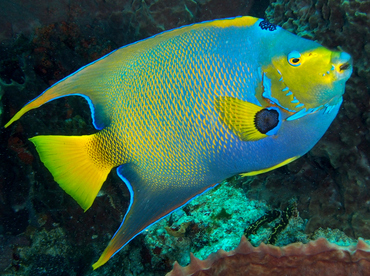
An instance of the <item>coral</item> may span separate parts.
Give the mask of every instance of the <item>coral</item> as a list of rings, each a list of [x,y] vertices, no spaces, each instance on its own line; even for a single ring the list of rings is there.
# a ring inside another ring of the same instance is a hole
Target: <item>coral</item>
[[[252,234],[256,234],[257,230],[262,226],[267,223],[269,223],[276,219],[280,216],[280,212],[278,210],[274,210],[272,211],[268,211],[268,212],[253,223],[244,231],[244,235],[247,237]]]
[[[31,3],[21,0],[1,3],[0,9],[1,13],[0,22],[3,27],[0,33],[0,42],[8,41],[20,34],[30,36],[36,28],[59,28],[59,24],[65,24],[67,29],[74,24],[74,30],[81,33],[89,45],[87,37],[102,36],[119,46],[162,31],[195,22],[245,14],[251,9],[254,1],[250,0],[224,2],[223,0],[208,0],[194,1],[190,0],[172,1],[167,0],[145,1],[121,1],[117,0],[105,1],[81,1],[77,4],[70,4],[67,0],[59,1],[53,0],[46,3]],[[49,43],[47,36],[44,43]]]
[[[272,229],[269,237],[267,241],[268,244],[275,244],[279,234],[288,226],[290,218],[295,214],[296,218],[298,216],[296,208],[296,204],[295,199],[292,204],[288,205],[285,210],[281,212],[277,210],[269,211],[253,223],[246,229],[245,228],[244,234],[247,238],[251,235],[255,235],[260,228],[265,225],[272,222],[279,218],[281,218],[275,225]]]
[[[169,234],[175,237],[181,237],[185,236],[185,233],[190,223],[191,222],[185,222],[181,224],[180,227],[174,229],[171,227],[166,226],[165,228],[168,234]]]
[[[231,214],[230,214],[223,208],[222,208],[219,213],[215,214],[212,214],[212,219],[217,220],[222,220],[220,219],[227,220],[231,218]]]
[[[67,257],[69,253],[68,250],[69,245],[64,238],[65,234],[61,228],[56,228],[48,232],[44,230],[39,232],[30,229],[27,231],[32,232],[18,237],[7,237],[7,241],[1,243],[7,246],[13,243],[13,249],[12,258],[9,256],[3,254],[7,252],[4,246],[2,254],[3,260],[12,259],[12,265],[7,267],[6,269],[2,268],[6,272],[2,275],[15,275],[13,274],[22,275],[74,275],[68,272],[68,263],[69,261]],[[64,268],[61,270],[55,268],[60,267],[62,264]],[[31,264],[30,268],[25,264]],[[60,273],[63,269],[65,273]]]
[[[4,93],[3,89],[2,89],[0,85],[0,121],[1,123],[1,119],[3,112],[3,104],[1,100]]]
[[[16,137],[10,137],[8,141],[8,147],[16,153],[18,157],[23,163],[28,164],[32,164],[34,158],[33,156],[28,150],[25,146],[21,139],[15,136]]]
[[[151,227],[145,233],[145,244],[152,254],[151,263],[155,266],[173,263],[175,260],[182,265],[188,264],[191,251],[197,258],[204,259],[210,254],[220,249],[231,250],[235,248],[244,232],[249,232],[248,237],[253,245],[258,245],[262,242],[276,242],[279,246],[299,241],[308,243],[309,239],[304,232],[306,222],[300,218],[293,200],[283,211],[266,211],[270,208],[262,202],[254,201],[247,199],[242,189],[236,185],[237,178],[233,178],[195,199],[186,206]],[[175,230],[170,232],[162,230],[165,228]],[[320,233],[323,238],[330,233]]]
[[[220,250],[203,261],[198,259],[192,255],[190,266],[182,267],[176,262],[173,270],[165,276],[206,275],[304,275],[359,275],[368,275],[370,270],[370,246],[360,239],[355,246],[343,247],[329,243],[326,239],[322,238],[312,241],[307,244],[297,243],[291,244],[280,248],[275,246],[262,244],[257,247],[253,247],[243,236],[238,247],[234,251],[227,252]]]
[[[289,223],[290,218],[292,217],[294,213],[297,213],[295,201],[294,203],[288,206],[287,207],[282,213],[281,216],[281,221],[278,223],[273,227],[271,235],[268,241],[268,244],[275,244],[276,241],[279,234],[286,228]]]
[[[328,228],[326,229],[320,228],[310,235],[310,239],[315,240],[321,238],[325,238],[328,242],[338,244],[336,245],[343,246],[350,246],[350,245],[355,243],[356,242],[354,239],[350,238],[347,236],[341,231],[337,229],[332,229]]]
[[[17,252],[18,248],[21,247],[27,246],[29,245],[29,241],[24,235],[18,236],[4,235],[0,235],[0,271],[3,271],[10,268],[14,270],[15,271],[19,271],[20,267],[18,262],[20,257],[19,256]]]
[[[57,256],[57,257],[51,255],[47,255],[41,254],[43,255],[38,255],[35,259],[33,264],[28,274],[29,275],[52,276],[65,276],[74,275],[69,272],[69,264],[66,260],[65,258]],[[56,265],[54,264],[58,264],[56,270]]]
[[[145,233],[145,243],[155,257],[154,263],[163,260],[170,263],[177,260],[182,264],[189,262],[189,253],[193,252],[202,259],[221,248],[226,250],[230,250],[236,247],[244,230],[248,224],[254,221],[264,214],[268,208],[263,202],[251,201],[246,198],[242,190],[226,182],[198,197],[181,209],[149,228]],[[168,228],[176,230],[170,232],[162,230]],[[182,235],[181,231],[185,231]]]

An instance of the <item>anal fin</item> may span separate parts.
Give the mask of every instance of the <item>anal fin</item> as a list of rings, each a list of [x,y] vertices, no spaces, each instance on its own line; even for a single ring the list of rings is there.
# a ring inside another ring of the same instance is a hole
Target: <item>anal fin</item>
[[[130,192],[131,198],[128,210],[121,225],[98,260],[93,266],[94,270],[104,264],[116,253],[131,240],[143,231],[148,227],[182,206],[214,185],[209,185],[199,182],[198,185],[186,185],[190,183],[180,183],[183,185],[176,185],[176,183],[168,183],[169,179],[165,182],[166,177],[161,178],[157,176],[142,178],[143,173],[133,164],[125,164],[118,167],[117,172],[120,177],[126,184]]]

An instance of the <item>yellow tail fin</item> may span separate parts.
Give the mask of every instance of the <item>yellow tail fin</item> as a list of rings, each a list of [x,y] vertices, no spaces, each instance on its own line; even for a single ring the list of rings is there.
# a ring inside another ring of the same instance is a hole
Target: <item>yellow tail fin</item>
[[[83,136],[37,136],[30,139],[35,145],[41,160],[51,173],[56,181],[65,192],[72,196],[82,208],[86,211],[92,204],[106,178],[113,166],[103,162],[99,156],[103,156],[98,150],[96,139],[96,135],[87,135]]]

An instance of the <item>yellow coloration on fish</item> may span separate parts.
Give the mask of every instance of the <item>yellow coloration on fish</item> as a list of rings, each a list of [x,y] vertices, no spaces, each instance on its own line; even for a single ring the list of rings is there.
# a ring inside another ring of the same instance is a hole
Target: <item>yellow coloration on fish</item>
[[[215,107],[219,112],[220,116],[220,120],[232,130],[241,140],[248,141],[254,141],[262,139],[267,137],[267,135],[262,133],[256,129],[255,124],[255,115],[263,109],[262,107],[255,105],[245,101],[240,100],[236,98],[226,97],[218,97],[215,101]]]
[[[117,173],[127,186],[130,193],[130,205],[121,225],[97,262],[93,266],[94,270],[104,264],[125,245],[149,226],[223,180],[236,174],[253,175],[271,170],[291,162],[311,149],[326,131],[338,112],[344,91],[344,86],[352,71],[351,57],[343,52],[333,52],[314,42],[300,38],[266,21],[251,17],[240,17],[196,24],[169,31],[119,49],[84,67],[54,85],[21,109],[5,126],[9,126],[28,111],[57,98],[74,95],[82,96],[87,100],[92,112],[93,123],[98,132],[88,136],[37,136],[31,139],[40,155],[41,160],[53,175],[56,182],[86,211],[91,205],[111,169],[118,166]]]
[[[327,69],[333,72],[329,74],[318,69],[324,64],[330,64],[332,59],[333,60],[340,57],[341,52],[334,52],[322,47],[311,51],[301,53],[300,61],[300,65],[292,70],[292,66],[287,61],[287,57],[285,56],[278,57],[272,61],[271,65],[262,68],[263,71],[269,79],[277,84],[271,90],[272,97],[279,95],[285,87],[288,87],[290,91],[300,91],[301,87],[311,86],[311,91],[304,90],[297,99],[308,109],[317,107],[319,103],[326,102],[336,96],[336,89],[333,89],[333,84],[335,80],[341,74],[340,65],[338,65]],[[294,99],[295,93],[292,94],[279,100],[279,103],[285,107],[285,108],[294,110],[297,103],[292,102]],[[329,88],[324,91],[320,88],[323,83]],[[278,80],[283,76],[283,80],[279,82]],[[317,86],[311,84],[317,82]],[[331,89],[332,93],[328,93]]]
[[[249,173],[245,173],[239,174],[244,177],[248,176],[252,176],[268,172],[269,171],[273,170],[288,164],[299,158],[301,156],[297,156],[288,159],[281,163],[269,168],[263,170],[248,172]]]
[[[64,136],[43,136],[41,135],[28,139],[34,143],[42,161],[52,174],[55,180],[65,192],[72,196],[85,211],[91,206],[98,193],[112,168],[120,164],[111,163],[110,159],[106,159],[100,153],[102,140],[98,138],[101,135],[86,135],[77,137],[75,136],[68,137]]]

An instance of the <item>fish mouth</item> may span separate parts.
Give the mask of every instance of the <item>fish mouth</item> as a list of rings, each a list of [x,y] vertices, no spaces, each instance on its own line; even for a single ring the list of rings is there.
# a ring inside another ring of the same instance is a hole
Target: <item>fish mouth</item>
[[[349,62],[347,62],[339,66],[339,71],[341,72],[347,70],[351,68],[351,63]]]
[[[337,78],[340,79],[348,79],[350,76],[352,72],[353,67],[352,69],[353,60],[351,56],[347,53],[346,52],[342,52],[338,53],[339,52],[334,52],[332,56],[331,63],[332,61],[332,70],[335,69]]]

